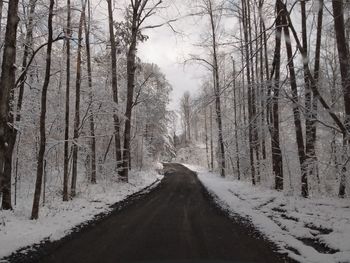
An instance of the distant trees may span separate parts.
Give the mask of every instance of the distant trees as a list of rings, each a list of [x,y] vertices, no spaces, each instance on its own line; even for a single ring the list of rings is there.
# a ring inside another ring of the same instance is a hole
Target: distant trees
[[[220,44],[219,41],[219,32],[221,25],[220,23],[222,14],[222,10],[223,2],[218,3],[213,0],[202,0],[194,2],[194,6],[195,10],[193,11],[195,16],[207,17],[209,22],[209,35],[207,39],[206,38],[206,43],[201,45],[203,49],[209,49],[210,57],[203,57],[192,55],[191,60],[201,63],[210,70],[213,80],[212,84],[214,101],[215,101],[215,108],[217,128],[218,140],[219,154],[217,157],[220,169],[220,173],[222,177],[225,177],[226,162],[225,151],[225,147],[223,135],[222,110],[221,94],[222,90],[220,77],[219,58],[220,54],[219,49]]]
[[[189,92],[185,92],[183,95],[183,98],[182,96],[180,104],[181,103],[180,108],[181,106],[181,112],[183,115],[183,120],[184,134],[185,140],[191,141],[191,114],[192,108],[190,94]]]
[[[133,121],[138,128],[134,132],[131,148],[134,149],[133,153],[134,167],[145,168],[150,161],[158,161],[162,158],[169,161],[175,156],[175,152],[173,138],[169,131],[170,124],[172,120],[173,113],[167,109],[170,93],[172,89],[165,76],[157,65],[151,64],[142,64],[142,72],[139,74],[138,83],[135,87],[135,91],[137,94],[135,98],[134,107],[135,113],[133,117]]]

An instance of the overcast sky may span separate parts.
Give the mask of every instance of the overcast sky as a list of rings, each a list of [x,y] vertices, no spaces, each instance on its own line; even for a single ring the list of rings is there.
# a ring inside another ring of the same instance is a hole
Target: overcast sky
[[[139,55],[145,62],[154,63],[160,66],[161,70],[166,76],[168,80],[173,87],[173,91],[171,97],[172,101],[170,107],[172,109],[177,109],[179,99],[184,92],[188,90],[193,94],[197,90],[200,84],[200,77],[204,74],[204,70],[201,66],[190,63],[183,64],[189,54],[194,53],[194,48],[187,36],[175,34],[169,27],[165,26],[165,27],[151,30],[146,33],[150,38],[146,43],[142,43],[139,47]],[[177,25],[181,25],[183,23],[176,23]],[[191,34],[191,32],[186,32],[187,34]]]
[[[186,90],[193,91],[197,89],[199,84],[200,69],[197,66],[189,65],[184,66],[182,62],[184,57],[182,53],[191,51],[188,46],[180,41],[175,42],[175,36],[168,32],[165,34],[158,34],[154,32],[150,35],[150,40],[145,43],[140,45],[139,50],[139,55],[143,60],[145,62],[154,63],[159,66],[174,89],[171,95],[172,102],[170,106],[171,110],[177,108],[178,100]]]
[[[174,28],[181,33],[176,33],[168,26],[164,26],[160,28],[149,30],[145,32],[149,37],[148,41],[139,45],[139,51],[138,55],[142,58],[144,62],[154,63],[158,65],[166,76],[173,88],[171,99],[170,109],[178,109],[179,101],[180,98],[185,91],[189,91],[193,94],[197,91],[200,85],[201,77],[206,73],[204,68],[202,66],[191,63],[184,63],[190,54],[196,53],[194,45],[198,38],[198,27],[199,21],[189,18],[183,18],[172,24]],[[177,3],[177,8],[184,10],[184,6],[180,2],[180,7]],[[183,11],[180,15],[184,15]],[[168,15],[172,16],[173,14]]]
[[[146,25],[158,24],[176,18],[176,22],[172,23],[173,28],[178,32],[176,33],[167,25],[154,29],[149,29],[143,33],[150,37],[146,42],[138,44],[138,55],[144,62],[157,64],[159,66],[173,88],[171,99],[170,109],[174,110],[178,109],[180,96],[186,91],[190,91],[193,95],[198,89],[201,82],[201,78],[207,72],[204,67],[193,63],[187,63],[184,66],[184,61],[188,58],[190,54],[198,53],[195,46],[200,37],[199,35],[205,23],[204,21],[198,18],[185,18],[177,19],[189,13],[189,3],[182,0],[165,0],[165,4],[171,3],[167,8],[162,10],[146,21]],[[93,0],[94,6],[93,11],[95,18],[98,17],[101,23],[107,25],[107,7],[105,1],[97,0]],[[124,9],[119,7],[128,5],[131,0],[118,0],[114,2],[115,4],[115,20],[119,20],[123,18]]]

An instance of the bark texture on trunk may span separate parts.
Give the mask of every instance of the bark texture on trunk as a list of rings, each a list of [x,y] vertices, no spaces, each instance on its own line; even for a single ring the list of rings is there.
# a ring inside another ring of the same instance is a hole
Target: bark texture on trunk
[[[278,0],[276,3],[276,12],[278,15],[276,21],[275,46],[274,58],[273,63],[273,69],[275,76],[274,75],[273,94],[271,100],[272,106],[271,108],[272,112],[270,113],[271,121],[270,129],[271,133],[272,160],[272,166],[275,179],[275,190],[283,190],[284,185],[283,164],[282,152],[280,146],[280,138],[279,115],[279,102],[280,80],[281,52],[281,45],[282,27],[281,29],[282,21],[280,13],[282,9]]]
[[[344,101],[345,111],[345,122],[344,122],[347,132],[344,136],[344,148],[349,147],[349,143],[350,119],[350,56],[349,47],[347,43],[346,35],[345,31],[344,12],[344,5],[343,1],[336,0],[332,0],[333,13],[336,38],[338,53],[340,68]],[[345,164],[342,168],[339,190],[339,197],[345,197],[346,178],[347,168]]]
[[[314,174],[318,178],[317,167],[317,158],[315,149],[316,137],[316,118],[314,110],[315,108],[314,97],[310,86],[311,84],[308,74],[307,70],[309,58],[303,58],[305,93],[305,141],[305,163],[306,177],[313,176]],[[300,1],[301,7],[302,29],[302,43],[305,54],[308,54],[307,29],[307,25],[306,10],[306,5],[305,1]],[[320,7],[321,10],[324,7]]]
[[[16,109],[14,109],[15,100],[14,93],[15,92],[11,92],[11,96],[9,108],[10,112],[14,112],[9,114],[9,123],[11,123],[11,127],[9,128],[7,133],[9,145],[6,151],[5,165],[4,172],[4,190],[2,193],[3,197],[2,202],[2,208],[11,207],[11,188],[12,166],[12,159],[17,137],[17,130],[13,128],[15,127],[15,123],[21,121],[21,112],[23,101],[24,94],[25,82],[27,78],[27,67],[29,54],[31,53],[33,38],[33,22],[36,4],[36,0],[31,0],[29,3],[29,10],[26,35],[24,46],[24,51],[22,61],[22,69],[25,74],[21,74],[18,80],[16,80],[19,89]]]
[[[122,159],[122,169],[121,176],[123,181],[128,181],[128,175],[130,167],[131,149],[131,121],[134,96],[135,77],[136,65],[136,57],[137,35],[138,30],[137,27],[137,13],[135,10],[133,20],[131,31],[131,43],[127,55],[127,96],[125,117],[124,142],[123,152]]]
[[[65,105],[65,121],[64,144],[64,167],[63,172],[64,170],[63,183],[63,201],[68,201],[69,199],[68,189],[69,175],[69,127],[70,119],[69,115],[70,111],[70,68],[71,64],[70,59],[70,50],[71,42],[70,44],[71,32],[71,4],[70,0],[67,0],[67,18],[66,33],[65,31],[66,37],[66,89],[65,100],[66,98]]]
[[[8,157],[9,151],[13,152],[13,148],[14,144],[10,135],[11,131],[14,127],[9,127],[8,123],[13,117],[10,112],[11,98],[15,88],[15,72],[17,33],[17,29],[19,20],[18,13],[18,0],[9,1],[8,8],[7,24],[6,27],[5,40],[2,64],[2,70],[0,82],[0,191],[3,193],[2,208],[6,210],[12,209],[11,198],[11,166],[12,154]]]

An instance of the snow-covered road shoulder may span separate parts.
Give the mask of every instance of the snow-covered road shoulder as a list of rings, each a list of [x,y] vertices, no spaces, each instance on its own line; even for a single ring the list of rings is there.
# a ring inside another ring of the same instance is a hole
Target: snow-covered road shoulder
[[[31,204],[31,199],[16,206],[13,211],[0,211],[0,262],[4,262],[1,259],[22,248],[26,247],[46,241],[56,241],[71,233],[77,227],[83,224],[93,221],[97,215],[108,214],[113,211],[114,205],[141,191],[152,189],[158,185],[163,177],[155,171],[151,170],[146,172],[132,172],[129,176],[129,183],[123,183],[111,180],[100,181],[97,185],[86,184],[86,188],[77,195],[79,196],[68,202],[62,202],[58,196],[54,200],[50,200],[45,206],[40,209],[40,218],[37,220],[29,220]],[[26,251],[21,250],[21,253],[26,253]]]
[[[199,179],[202,183],[213,196],[219,205],[230,212],[234,216],[239,216],[248,219],[254,226],[259,231],[268,239],[275,243],[279,249],[281,253],[288,253],[289,257],[299,262],[314,263],[350,262],[350,205],[348,199],[342,200],[334,198],[312,199],[304,199],[300,197],[292,196],[285,196],[283,193],[261,187],[254,187],[250,184],[246,182],[237,181],[230,178],[223,178],[216,174],[211,173],[202,168],[189,165],[185,165],[190,169],[197,172]]]

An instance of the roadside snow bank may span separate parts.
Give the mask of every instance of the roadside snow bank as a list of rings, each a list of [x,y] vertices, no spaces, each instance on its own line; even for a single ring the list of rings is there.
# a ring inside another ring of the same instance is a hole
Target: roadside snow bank
[[[44,240],[49,240],[51,241],[58,240],[69,234],[73,228],[87,221],[91,220],[98,214],[103,213],[107,213],[112,210],[111,205],[112,205],[145,188],[161,180],[162,176],[151,170],[146,172],[132,172],[129,176],[129,183],[125,183],[109,180],[101,180],[97,184],[93,185],[86,183],[84,188],[75,199],[68,202],[62,202],[60,196],[56,196],[56,198],[48,202],[45,206],[40,208],[40,217],[37,221],[29,220],[31,207],[31,198],[14,207],[14,211],[0,211],[0,263],[2,258],[21,248],[39,243]]]
[[[196,166],[186,165],[189,169],[196,171],[200,180],[208,190],[217,200],[218,204],[229,211],[233,216],[238,215],[248,219],[263,234],[277,245],[282,253],[287,253],[292,258],[300,262],[311,263],[315,263],[350,262],[350,203],[348,199],[342,200],[334,198],[314,199],[304,199],[300,197],[292,196],[285,196],[283,193],[259,187],[254,187],[250,184],[246,182],[236,181],[231,178],[221,178],[219,175],[208,172],[204,169]]]

